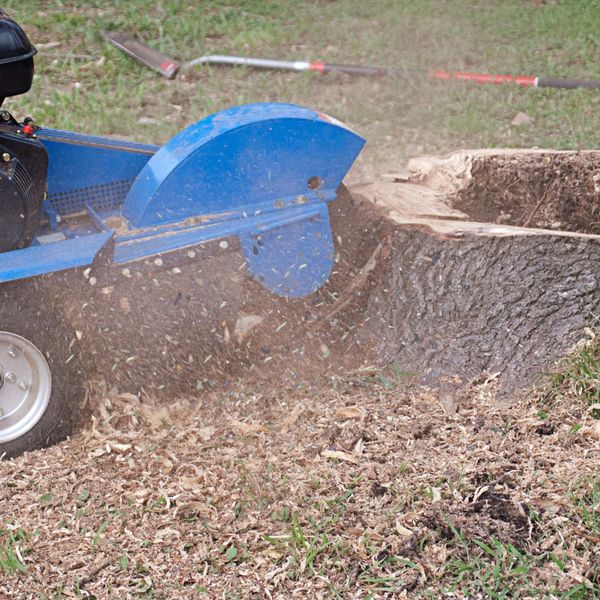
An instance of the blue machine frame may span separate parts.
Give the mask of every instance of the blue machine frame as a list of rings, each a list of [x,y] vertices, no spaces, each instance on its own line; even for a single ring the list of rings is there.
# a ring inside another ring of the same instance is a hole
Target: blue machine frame
[[[239,237],[249,272],[269,290],[285,297],[300,297],[313,293],[328,279],[333,265],[333,245],[327,203],[335,198],[338,186],[364,145],[363,139],[334,119],[315,111],[288,104],[261,103],[232,108],[208,117],[186,128],[162,147],[43,128],[36,133],[49,152],[48,196],[45,202],[46,221],[30,247],[0,254],[0,282],[7,281],[91,264],[101,249],[114,239],[112,261],[124,263],[233,235]]]

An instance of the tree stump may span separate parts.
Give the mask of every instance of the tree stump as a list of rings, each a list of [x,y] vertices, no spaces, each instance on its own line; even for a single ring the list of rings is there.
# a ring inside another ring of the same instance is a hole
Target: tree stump
[[[387,257],[373,275],[360,336],[364,345],[370,345],[383,362],[395,361],[403,369],[418,373],[423,381],[434,385],[446,376],[467,379],[483,374],[498,374],[502,392],[509,393],[532,384],[585,336],[585,328],[594,324],[600,309],[600,152],[566,152],[534,150],[487,150],[460,152],[445,158],[424,158],[410,161],[407,174],[388,176],[386,180],[353,188],[352,193],[385,212]]]

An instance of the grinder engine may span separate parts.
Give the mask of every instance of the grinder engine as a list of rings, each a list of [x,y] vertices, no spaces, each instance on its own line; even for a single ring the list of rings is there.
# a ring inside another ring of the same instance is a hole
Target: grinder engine
[[[22,123],[18,123],[7,110],[1,110],[0,115],[0,252],[26,247],[30,244],[40,224],[46,187],[48,164],[48,155],[46,149],[35,137],[35,127],[32,120],[28,118]],[[33,56],[37,52],[20,26],[0,8],[0,106],[6,97],[26,93],[31,87],[34,69]]]

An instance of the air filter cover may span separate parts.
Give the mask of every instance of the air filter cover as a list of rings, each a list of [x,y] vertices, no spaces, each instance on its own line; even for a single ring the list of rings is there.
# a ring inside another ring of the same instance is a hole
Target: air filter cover
[[[6,97],[26,93],[31,87],[34,69],[33,58],[37,51],[31,43],[21,27],[12,19],[8,15],[4,10],[0,9],[0,97]]]

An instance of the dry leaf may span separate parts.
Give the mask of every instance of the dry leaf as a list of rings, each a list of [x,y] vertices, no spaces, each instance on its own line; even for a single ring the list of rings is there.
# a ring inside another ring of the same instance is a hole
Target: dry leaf
[[[295,424],[299,417],[304,411],[305,409],[302,405],[294,409],[291,414],[282,421],[282,429],[285,431],[289,430],[290,427]]]
[[[364,449],[364,441],[362,437],[356,442],[356,443],[353,449],[353,454],[360,455],[363,453]]]
[[[114,451],[122,453],[127,451],[132,448],[132,444],[127,444],[109,441],[106,444],[107,451],[110,452]]]
[[[342,451],[338,451],[324,450],[321,454],[324,458],[335,459],[352,463],[357,465],[360,461],[356,457]]]
[[[200,477],[193,477],[181,476],[178,481],[181,485],[183,489],[193,491],[197,493],[202,493],[205,488],[204,478]]]
[[[264,316],[254,315],[240,315],[237,320],[235,325],[233,334],[236,339],[238,344],[241,344],[246,336],[250,333],[250,331],[262,323],[264,319]]]
[[[338,409],[335,413],[336,417],[341,420],[360,419],[364,418],[366,412],[361,408],[357,406],[349,406]]]
[[[511,124],[517,126],[529,124],[534,122],[533,118],[524,112],[520,111],[515,116],[511,122]]]
[[[248,423],[230,418],[229,423],[234,432],[240,435],[256,435],[259,433],[267,431],[267,430],[264,426],[257,423]]]
[[[201,439],[206,442],[210,440],[216,432],[216,428],[211,426],[205,426],[207,427],[198,428],[197,431],[198,434]]]
[[[88,456],[93,459],[101,456],[107,453],[106,449],[103,447],[99,447],[89,452]]]
[[[129,300],[127,297],[121,297],[119,301],[119,304],[121,309],[125,314],[129,314],[131,310],[131,308]]]
[[[203,503],[196,501],[194,501],[177,508],[177,516],[181,519],[192,519],[200,516],[209,514],[211,512],[209,508]]]
[[[414,532],[406,527],[401,523],[400,519],[397,519],[395,525],[396,531],[401,535],[405,537],[409,537],[413,535]]]

